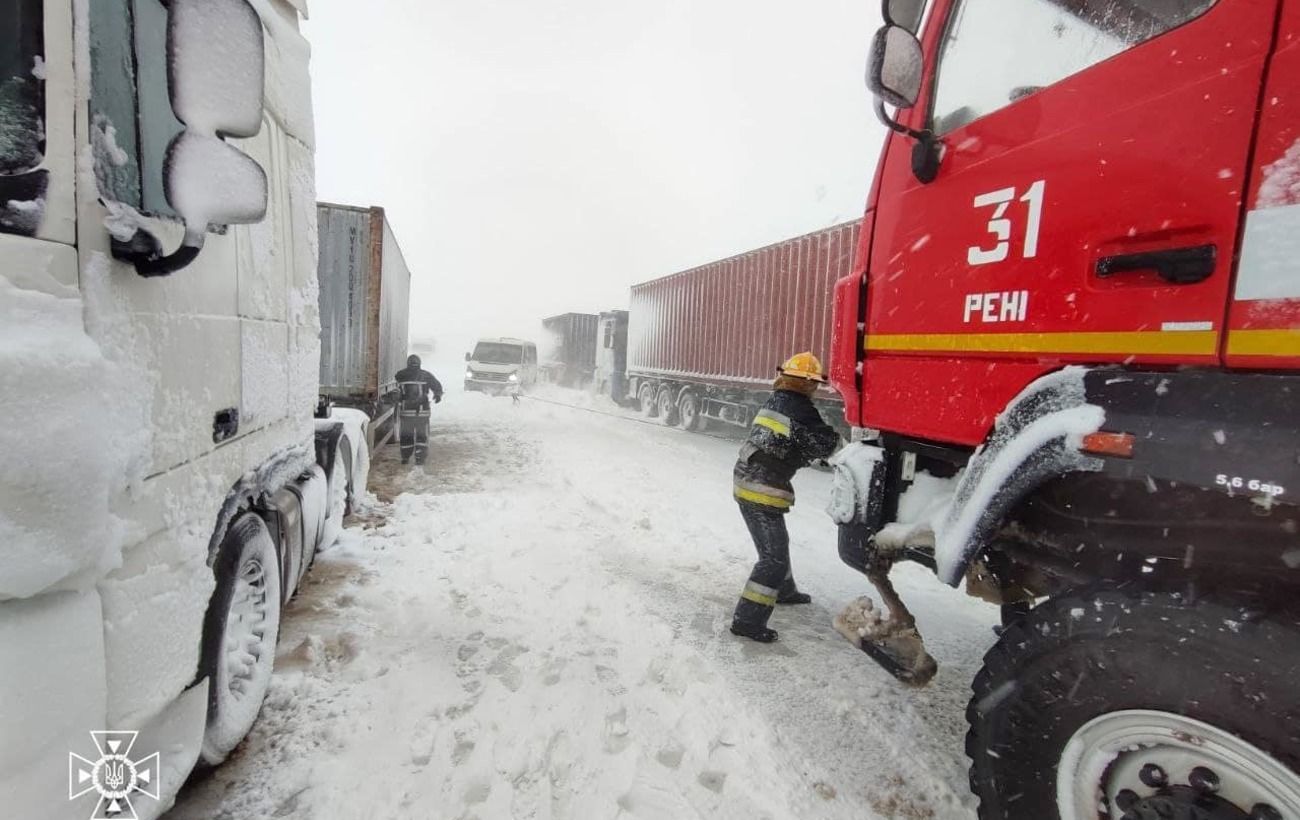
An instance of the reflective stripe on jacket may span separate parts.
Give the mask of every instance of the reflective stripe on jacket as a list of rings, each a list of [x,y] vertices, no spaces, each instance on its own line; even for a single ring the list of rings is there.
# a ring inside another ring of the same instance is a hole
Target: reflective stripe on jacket
[[[795,503],[791,479],[798,470],[815,459],[828,457],[838,445],[839,436],[823,419],[810,398],[800,393],[778,389],[755,415],[747,440],[740,451],[734,471],[734,495],[737,500],[761,505],[784,513]]]
[[[737,499],[785,510],[790,508],[794,502],[794,495],[791,491],[758,483],[736,478],[734,482],[734,495]]]

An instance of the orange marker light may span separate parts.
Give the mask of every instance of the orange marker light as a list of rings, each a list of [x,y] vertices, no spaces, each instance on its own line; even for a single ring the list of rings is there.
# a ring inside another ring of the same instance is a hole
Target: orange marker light
[[[1135,438],[1131,433],[1096,432],[1083,437],[1080,450],[1090,454],[1123,458],[1131,458],[1133,453]]]

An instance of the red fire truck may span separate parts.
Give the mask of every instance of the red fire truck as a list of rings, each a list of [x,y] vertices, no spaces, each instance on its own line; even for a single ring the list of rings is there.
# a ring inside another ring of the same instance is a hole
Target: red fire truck
[[[910,615],[888,585],[888,568],[906,559],[930,565],[942,581],[1002,605],[1005,623],[976,680],[968,712],[972,783],[983,818],[1300,818],[1300,199],[1300,2],[1290,0],[884,0],[885,26],[876,34],[867,76],[889,130],[869,199],[854,273],[836,283],[832,372],[856,440],[838,459],[833,513],[840,524],[840,556],[880,585],[891,618],[849,633],[903,680],[923,681],[927,656],[891,639],[916,635]]]

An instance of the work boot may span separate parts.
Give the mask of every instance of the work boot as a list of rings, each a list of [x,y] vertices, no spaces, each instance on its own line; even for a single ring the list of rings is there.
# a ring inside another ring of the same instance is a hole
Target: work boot
[[[779,605],[795,605],[810,604],[812,600],[810,595],[796,590],[792,592],[780,594],[775,602]]]
[[[776,641],[778,637],[778,632],[760,624],[750,624],[734,621],[729,629],[733,635],[749,638],[759,643],[771,643]]]

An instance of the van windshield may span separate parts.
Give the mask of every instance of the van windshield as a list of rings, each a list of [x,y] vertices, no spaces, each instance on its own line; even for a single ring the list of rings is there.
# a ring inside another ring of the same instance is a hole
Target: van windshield
[[[27,172],[40,165],[44,152],[44,77],[42,0],[0,0],[0,174],[8,175]]]
[[[522,360],[522,347],[517,345],[481,342],[476,345],[472,358],[475,362],[495,364],[520,364]]]

